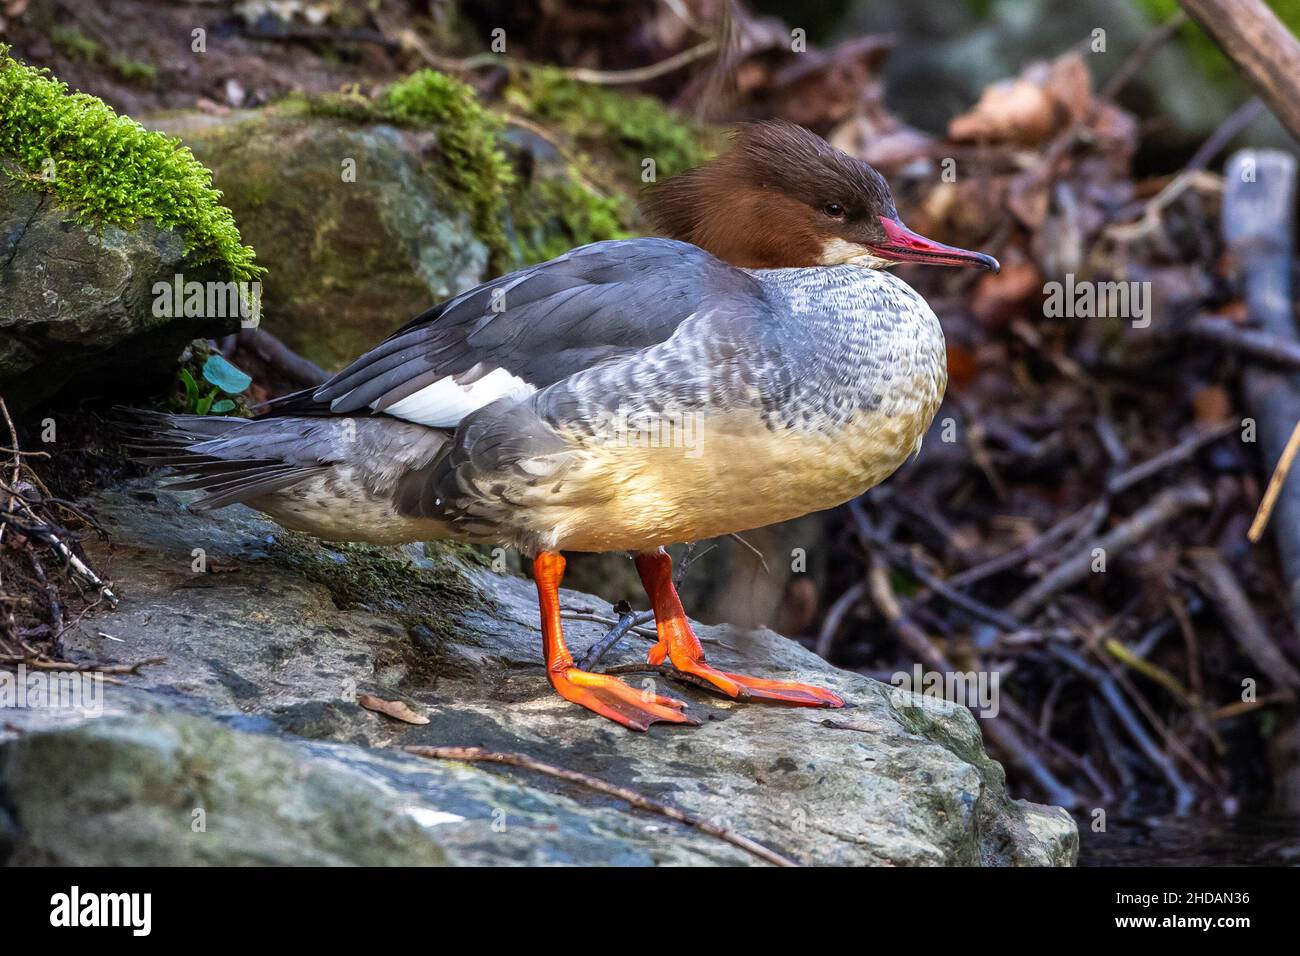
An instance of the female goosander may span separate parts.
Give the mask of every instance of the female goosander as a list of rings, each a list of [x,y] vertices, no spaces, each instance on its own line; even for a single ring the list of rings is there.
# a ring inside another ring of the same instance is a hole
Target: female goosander
[[[327,539],[389,543],[445,538],[515,547],[533,560],[547,678],[561,696],[632,729],[645,730],[654,722],[695,723],[678,699],[641,693],[615,677],[577,670],[562,633],[558,592],[565,565],[561,551],[631,551],[655,614],[658,638],[648,660],[703,679],[729,698],[839,708],[839,696],[814,686],[722,672],[709,665],[677,597],[666,545],[709,538],[799,517],[850,500],[890,475],[918,447],[940,403],[947,381],[944,337],[935,315],[919,294],[884,269],[900,260],[999,269],[996,259],[922,238],[900,222],[889,187],[879,173],[796,125],[768,122],[743,127],[724,156],[651,189],[645,209],[666,237],[597,242],[482,285],[426,311],[321,386],[276,400],[259,419],[153,415],[153,462],[180,469],[179,487],[206,491],[196,508],[245,503],[287,527]]]

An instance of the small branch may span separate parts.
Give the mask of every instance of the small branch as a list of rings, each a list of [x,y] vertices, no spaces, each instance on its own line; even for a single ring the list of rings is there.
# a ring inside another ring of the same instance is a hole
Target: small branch
[[[727,536],[734,540],[743,547],[752,553],[761,566],[764,572],[770,575],[771,571],[761,551],[738,533],[732,533]]]
[[[1248,539],[1253,543],[1258,543],[1266,528],[1280,493],[1292,468],[1296,456],[1300,449],[1300,420],[1298,420],[1272,473],[1260,505],[1248,532]]]
[[[1202,144],[1187,164],[1186,169],[1203,169],[1240,134],[1246,130],[1266,109],[1265,104],[1258,97],[1254,97],[1232,112]]]
[[[693,674],[683,672],[678,670],[669,663],[654,665],[647,662],[635,663],[615,665],[605,669],[604,673],[614,675],[646,674],[650,673],[657,674],[666,678],[716,692],[717,688],[706,679]]]
[[[1239,427],[1238,422],[1228,421],[1193,434],[1178,444],[1115,476],[1108,481],[1106,490],[1109,494],[1116,495],[1132,486],[1190,458],[1202,448],[1236,431]]]
[[[675,71],[697,60],[710,55],[718,50],[718,43],[712,38],[656,63],[642,67],[617,71],[605,71],[578,67],[565,69],[564,73],[567,78],[586,83],[605,85],[634,84],[648,81]]]
[[[1181,6],[1216,43],[1243,75],[1293,137],[1300,141],[1300,42],[1262,0],[1180,0]]]
[[[241,329],[237,336],[239,346],[246,348],[287,378],[305,387],[314,387],[322,384],[331,377],[329,373],[308,359],[297,354],[276,337],[262,328]]]
[[[955,669],[924,632],[906,616],[893,591],[885,561],[873,551],[868,554],[868,585],[874,603],[890,624],[900,642],[913,658],[935,673],[952,673]],[[1026,743],[1013,726],[1001,715],[979,722],[993,742],[1008,758],[1037,783],[1051,802],[1067,808],[1078,807],[1079,799],[1071,789],[1059,781],[1038,755]],[[1017,705],[1004,690],[999,697],[1003,714],[1011,714]]]
[[[1262,672],[1293,696],[1296,688],[1300,688],[1300,675],[1270,638],[1268,633],[1228,563],[1216,550],[1205,548],[1191,549],[1188,554],[1198,585],[1215,607],[1227,628],[1243,651]]]
[[[828,659],[840,626],[848,611],[867,595],[866,583],[858,580],[836,599],[828,610],[814,647],[815,653],[824,659]]]
[[[636,808],[663,816],[724,841],[770,864],[781,867],[798,867],[798,863],[736,832],[712,823],[696,815],[646,797],[634,791],[582,773],[539,761],[520,753],[496,752],[477,747],[406,746],[400,749],[408,753],[429,759],[469,762],[489,762],[529,770],[562,780],[623,801]]]
[[[1284,339],[1263,330],[1244,327],[1230,320],[1211,316],[1199,316],[1189,322],[1183,332],[1189,336],[1242,354],[1254,360],[1286,368],[1300,370],[1300,343]]]
[[[1090,681],[1117,717],[1131,738],[1151,764],[1159,770],[1176,794],[1177,805],[1183,809],[1191,805],[1195,797],[1194,792],[1182,778],[1174,764],[1159,747],[1147,732],[1124,698],[1115,680],[1105,671],[1093,666],[1074,650],[1057,645],[1050,645],[1048,651]]]
[[[1101,103],[1109,103],[1141,72],[1157,51],[1175,35],[1188,20],[1183,12],[1177,12],[1144,38],[1100,91],[1098,99]]]
[[[634,627],[654,620],[653,611],[635,612],[627,602],[621,600],[615,609],[620,616],[616,624],[599,640],[592,646],[577,665],[580,670],[592,671],[602,658]]]
[[[166,662],[166,658],[151,658],[127,664],[76,663],[51,660],[38,656],[2,655],[0,659],[0,664],[15,666],[21,664],[34,669],[73,672],[93,672],[105,674],[123,674],[136,675],[141,667],[151,665],[159,665]]]
[[[620,620],[587,611],[561,611],[561,619],[568,620],[584,621],[602,624],[608,627],[616,627]],[[651,640],[657,640],[657,634],[645,628],[641,623],[632,627],[630,632]],[[641,612],[642,614],[650,613],[650,617],[644,620],[647,622],[653,619],[653,614],[649,612]]]
[[[1166,490],[1122,523],[1094,541],[1080,553],[1064,561],[1016,599],[1007,610],[1015,617],[1027,618],[1057,594],[1085,579],[1091,571],[1093,549],[1101,548],[1110,556],[1121,553],[1143,540],[1158,527],[1190,509],[1209,506],[1211,499],[1209,493],[1198,485],[1186,485]]]
[[[1053,547],[1081,528],[1101,523],[1108,509],[1106,501],[1098,501],[1070,515],[1022,546],[958,573],[947,579],[949,588],[966,588],[986,578],[1016,567]]]

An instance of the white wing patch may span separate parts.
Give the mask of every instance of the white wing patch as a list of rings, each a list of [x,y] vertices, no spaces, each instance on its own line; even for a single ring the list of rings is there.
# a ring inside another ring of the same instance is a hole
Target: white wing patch
[[[408,421],[433,427],[453,427],[472,412],[502,398],[521,400],[537,391],[536,387],[502,368],[497,368],[467,384],[457,383],[452,375],[442,378],[383,409],[385,413]],[[378,410],[379,400],[370,406]]]

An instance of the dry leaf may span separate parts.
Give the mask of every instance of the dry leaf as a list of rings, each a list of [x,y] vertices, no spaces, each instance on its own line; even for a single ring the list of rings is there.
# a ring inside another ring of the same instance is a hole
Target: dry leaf
[[[986,88],[972,111],[954,118],[949,125],[949,137],[956,141],[1011,141],[1029,144],[1039,143],[1050,137],[1057,126],[1057,105],[1050,95],[1039,86],[1025,79],[1015,79],[996,83]]]
[[[401,701],[387,701],[372,694],[357,694],[357,702],[365,709],[385,715],[410,724],[421,725],[429,723],[429,719],[413,710],[409,705]]]
[[[1222,385],[1212,384],[1199,389],[1193,394],[1191,402],[1195,420],[1204,425],[1211,425],[1225,421],[1233,415],[1233,405],[1231,395]]]

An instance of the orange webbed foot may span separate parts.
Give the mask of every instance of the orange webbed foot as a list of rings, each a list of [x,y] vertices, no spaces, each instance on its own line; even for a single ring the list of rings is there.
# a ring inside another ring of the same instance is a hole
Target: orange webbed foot
[[[635,689],[616,677],[584,671],[572,667],[550,673],[551,684],[562,697],[633,730],[645,731],[656,722],[698,725],[698,721],[681,711],[687,706],[684,701]]]
[[[718,670],[702,660],[681,659],[671,662],[674,668],[684,673],[693,675],[706,681],[722,694],[740,701],[766,701],[796,706],[840,708],[846,705],[844,700],[832,691],[812,685],[780,680],[760,678]]]
[[[698,678],[724,695],[740,701],[766,701],[797,706],[841,708],[846,704],[840,696],[829,690],[801,683],[761,678],[721,671],[706,663],[703,648],[693,631],[683,609],[673,581],[671,560],[664,550],[637,554],[637,567],[654,609],[659,640],[648,653],[648,663],[657,666],[668,660],[676,671]]]

